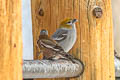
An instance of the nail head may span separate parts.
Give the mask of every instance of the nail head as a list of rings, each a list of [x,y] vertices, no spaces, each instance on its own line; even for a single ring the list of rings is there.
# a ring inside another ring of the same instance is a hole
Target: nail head
[[[93,15],[97,18],[101,18],[103,13],[102,9],[98,6],[96,6],[93,10]]]

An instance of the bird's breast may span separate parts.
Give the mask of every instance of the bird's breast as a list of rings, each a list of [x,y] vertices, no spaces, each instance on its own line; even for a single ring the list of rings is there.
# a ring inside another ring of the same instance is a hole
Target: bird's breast
[[[67,52],[72,48],[76,41],[76,31],[74,30],[70,30],[72,31],[69,31],[67,35],[68,35],[65,40],[64,40],[59,43],[62,48],[63,48],[65,52]]]

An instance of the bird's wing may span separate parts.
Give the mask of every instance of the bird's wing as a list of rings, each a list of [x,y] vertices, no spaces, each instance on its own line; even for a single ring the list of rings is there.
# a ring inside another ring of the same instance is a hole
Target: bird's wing
[[[53,41],[46,39],[41,39],[40,41],[41,45],[47,48],[52,48],[56,46],[56,42],[55,44]]]
[[[52,39],[58,42],[63,40],[66,39],[68,31],[64,29],[60,29],[56,30],[56,32],[52,35]]]
[[[57,44],[56,41],[49,39],[42,39],[41,41],[40,39],[40,44],[46,48],[53,49],[51,50],[58,51],[63,51],[62,47]]]

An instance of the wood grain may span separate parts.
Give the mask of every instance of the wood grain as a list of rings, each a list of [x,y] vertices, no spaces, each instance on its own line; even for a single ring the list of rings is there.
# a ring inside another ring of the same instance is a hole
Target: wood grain
[[[22,80],[22,38],[21,27],[22,29],[21,22],[21,0],[0,0],[0,80]]]
[[[77,40],[74,46],[70,52],[72,54],[76,57],[81,59],[84,62],[85,66],[85,71],[83,75],[79,78],[73,78],[51,79],[54,80],[115,80],[114,67],[114,62],[113,45],[112,18],[111,1],[109,0],[98,0],[100,1],[92,0],[32,0],[32,13],[33,33],[33,37],[34,43],[33,41],[34,49],[34,59],[36,59],[36,53],[37,51],[36,42],[38,39],[39,34],[41,29],[44,28],[48,30],[51,36],[52,35],[54,31],[55,32],[58,27],[58,26],[62,20],[69,17],[70,18],[75,18],[79,20],[79,21],[77,24]],[[103,11],[103,14],[101,18],[96,19],[94,15],[93,17],[93,10],[96,5],[101,7]],[[43,9],[44,13],[44,16],[42,16],[38,14],[40,9]],[[41,79],[36,79],[39,80],[43,80]]]

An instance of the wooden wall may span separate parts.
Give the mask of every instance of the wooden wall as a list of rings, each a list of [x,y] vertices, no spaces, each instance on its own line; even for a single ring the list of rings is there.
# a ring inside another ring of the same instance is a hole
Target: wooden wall
[[[21,20],[22,22],[21,17],[21,0],[0,0],[0,80],[22,80],[22,31],[21,28],[22,30]]]
[[[52,35],[56,30],[61,21],[65,19],[66,18],[75,18],[79,20],[76,24],[77,26],[77,40],[74,46],[70,52],[70,53],[76,57],[81,59],[85,65],[85,71],[83,75],[81,77],[77,78],[71,78],[51,79],[45,79],[48,80],[115,80],[114,67],[114,62],[113,43],[113,37],[112,18],[111,1],[109,0],[32,0],[31,4],[32,6],[32,24],[33,28],[34,52],[34,59],[37,59],[36,56],[37,49],[36,42],[38,39],[39,34],[41,29],[43,29],[43,28],[48,30],[50,35]],[[99,13],[101,13],[98,8],[97,11],[95,14],[101,15],[103,15],[99,18],[95,18],[97,17],[93,15],[93,11],[96,6],[100,6],[101,10],[102,10],[102,14]],[[41,79],[34,79],[37,80],[43,80]]]

